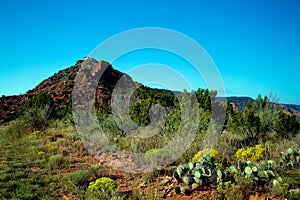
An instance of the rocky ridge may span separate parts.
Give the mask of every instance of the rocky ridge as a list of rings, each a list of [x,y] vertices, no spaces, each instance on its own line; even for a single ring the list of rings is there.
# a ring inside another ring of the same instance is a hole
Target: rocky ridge
[[[70,107],[72,103],[72,95],[74,84],[75,79],[79,72],[81,72],[87,68],[81,68],[82,64],[88,62],[92,62],[96,66],[94,70],[90,72],[93,77],[97,73],[98,73],[102,70],[102,74],[103,73],[95,91],[90,92],[94,92],[97,104],[101,107],[105,107],[109,103],[112,90],[120,78],[125,76],[128,79],[132,80],[129,76],[117,70],[113,69],[111,65],[106,62],[108,66],[105,68],[104,72],[101,68],[101,63],[106,61],[101,61],[97,62],[95,59],[86,57],[84,60],[77,61],[75,65],[63,70],[61,70],[45,80],[44,80],[33,89],[28,91],[24,94],[20,95],[8,96],[3,95],[0,99],[0,122],[10,121],[8,120],[14,119],[18,116],[21,107],[27,99],[31,98],[37,95],[41,92],[48,92],[51,96],[56,107],[61,108]],[[140,84],[134,83],[138,86]]]
[[[113,88],[121,77],[126,79],[135,84],[136,88],[141,86],[141,84],[132,81],[131,77],[115,69],[108,63],[104,61],[96,61],[95,59],[86,57],[84,60],[79,60],[72,66],[56,73],[52,76],[44,80],[33,89],[28,91],[24,95],[4,96],[0,97],[0,123],[9,121],[16,118],[18,116],[21,107],[27,99],[31,98],[42,92],[48,92],[51,96],[54,102],[54,105],[60,108],[64,108],[68,107],[71,108],[72,104],[72,94],[74,85],[74,81],[79,72],[84,70],[89,71],[91,77],[95,76],[99,73],[101,73],[101,80],[97,83],[96,92],[89,91],[95,99],[97,106],[105,108],[109,105]],[[226,100],[231,102],[234,108],[243,108],[248,101],[253,101],[253,99],[246,97],[227,97]],[[300,118],[300,106],[294,105],[280,104],[289,114],[294,114]],[[95,68],[91,70],[86,68],[82,68],[82,64],[85,64],[90,62],[90,66]],[[105,63],[107,63],[105,69],[100,67]],[[223,101],[226,98],[219,98]]]

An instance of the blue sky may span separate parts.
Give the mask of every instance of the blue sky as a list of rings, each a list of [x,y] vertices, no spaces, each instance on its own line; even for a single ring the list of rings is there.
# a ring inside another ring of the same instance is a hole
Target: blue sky
[[[54,0],[50,1],[20,0],[2,0],[0,4],[1,8],[0,17],[0,60],[0,95],[6,95],[21,94],[34,87],[40,82],[58,71],[72,65],[78,60],[89,54],[97,45],[112,35],[134,28],[147,27],[161,27],[175,30],[187,35],[195,40],[205,48],[217,66],[223,79],[226,90],[227,96],[245,96],[256,97],[259,93],[265,95],[271,92],[280,98],[280,102],[300,104],[299,76],[300,72],[300,1],[294,0],[226,0],[187,0],[183,1],[155,0],[148,1],[132,0],[104,0],[86,1],[66,0],[62,1]],[[125,72],[135,64],[130,54],[127,59],[119,60],[114,67]],[[189,76],[193,86],[198,84],[188,66],[180,65],[174,66],[178,71],[187,71],[185,76]],[[162,60],[153,56],[153,62]],[[137,60],[142,63],[142,55]]]

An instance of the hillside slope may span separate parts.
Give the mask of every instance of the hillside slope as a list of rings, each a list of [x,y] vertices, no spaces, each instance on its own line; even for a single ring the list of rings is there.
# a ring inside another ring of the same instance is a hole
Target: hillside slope
[[[87,62],[92,62],[96,66],[95,70],[101,71],[99,63],[106,61],[100,61],[98,62],[92,58],[86,58],[83,60],[79,60],[72,66],[63,70],[61,70],[45,80],[44,80],[33,89],[28,91],[24,94],[20,95],[8,96],[4,96],[0,97],[0,123],[9,121],[16,118],[18,116],[21,107],[27,99],[35,96],[41,92],[46,92],[50,93],[56,107],[60,109],[65,108],[71,109],[71,101],[75,78],[78,74],[79,70],[84,70],[81,69],[81,65]],[[117,70],[113,69],[111,65],[108,63],[108,67],[102,75],[97,87],[95,96],[98,106],[102,107],[106,107],[109,103],[113,89],[118,80],[123,76],[132,81],[131,77]],[[226,97],[227,101],[231,102],[236,108],[244,108],[249,101],[253,101],[253,99],[249,97]],[[280,104],[286,111],[286,112],[297,115],[300,119],[300,106],[294,105]],[[136,86],[145,88],[140,83],[135,82]],[[225,98],[220,97],[219,100],[224,101]],[[164,92],[171,92],[164,90],[158,90]]]
[[[0,121],[8,121],[17,117],[21,107],[27,99],[35,96],[41,92],[48,92],[51,96],[54,102],[54,105],[59,108],[65,108],[71,106],[71,101],[75,78],[81,69],[81,65],[85,62],[94,62],[97,66],[97,61],[91,58],[84,58],[86,59],[77,61],[75,65],[63,70],[61,70],[45,80],[44,80],[33,89],[28,91],[24,95],[6,96],[2,96],[0,99]],[[103,74],[96,90],[96,96],[97,102],[100,106],[104,106],[108,104],[112,90],[114,86],[122,76],[125,76],[126,78],[131,79],[128,75],[122,73],[117,70],[113,69],[111,65],[109,65]],[[101,70],[100,68],[95,70]]]

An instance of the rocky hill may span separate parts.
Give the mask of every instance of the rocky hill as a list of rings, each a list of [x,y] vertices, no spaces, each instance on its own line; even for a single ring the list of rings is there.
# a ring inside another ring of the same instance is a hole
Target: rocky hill
[[[102,70],[101,67],[103,62],[107,63],[107,67],[102,75],[97,87],[95,97],[99,106],[103,106],[107,105],[109,100],[114,86],[122,76],[124,76],[129,79],[132,79],[127,75],[122,73],[117,70],[113,69],[111,65],[104,61],[97,61],[91,58],[84,58],[86,59],[77,61],[75,65],[63,70],[61,70],[39,84],[33,89],[28,91],[24,95],[6,96],[3,95],[0,99],[0,121],[4,122],[8,121],[17,117],[21,107],[27,99],[35,96],[41,92],[48,92],[51,96],[54,102],[54,105],[59,108],[63,108],[70,107],[72,103],[71,101],[75,78],[80,71],[78,70],[87,70],[80,67],[84,63],[91,62],[95,69],[92,73],[96,73]]]
[[[243,109],[250,101],[250,103],[254,101],[255,100],[249,97],[219,97],[218,100],[221,101],[228,101],[230,102],[234,109],[239,109],[237,108]],[[295,114],[299,119],[300,117],[300,107],[299,105],[289,104],[284,104],[274,103],[277,105],[282,107],[286,112],[290,114]]]
[[[299,105],[289,104],[280,104],[280,106],[282,106],[287,113],[294,114],[299,118],[300,118],[300,107]]]
[[[117,70],[113,69],[111,65],[103,60],[98,62],[92,58],[85,58],[84,60],[80,60],[75,63],[75,65],[63,70],[61,70],[39,84],[34,89],[27,91],[24,95],[6,96],[3,95],[0,99],[0,122],[6,122],[17,117],[21,107],[27,99],[35,96],[41,92],[48,92],[51,96],[56,107],[61,108],[71,108],[72,100],[72,93],[74,85],[74,81],[80,70],[87,70],[90,76],[94,76],[98,73],[103,73],[101,79],[97,85],[96,92],[94,97],[99,107],[108,107],[113,88],[121,77],[132,81],[131,77]],[[226,100],[232,102],[232,105],[237,108],[243,108],[249,101],[253,101],[253,99],[246,97],[227,97]],[[281,105],[288,113],[296,114],[300,119],[300,106],[281,104]],[[82,68],[83,65],[95,68],[92,71]],[[141,84],[134,82],[137,87],[141,87]],[[225,98],[219,98],[224,102]],[[161,92],[166,92],[168,91],[161,90]],[[103,66],[106,66],[104,70]]]

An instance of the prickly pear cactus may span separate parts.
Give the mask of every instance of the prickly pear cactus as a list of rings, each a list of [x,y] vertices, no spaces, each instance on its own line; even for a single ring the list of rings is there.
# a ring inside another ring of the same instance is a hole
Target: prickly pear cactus
[[[186,191],[186,186],[190,187],[194,185],[195,186],[193,187],[202,185],[203,186],[208,186],[212,184],[215,185],[220,182],[226,180],[227,176],[226,172],[222,169],[220,169],[216,166],[214,157],[209,156],[211,155],[206,155],[197,162],[191,162],[187,164],[181,165],[175,170],[174,175],[178,182],[183,183],[186,185],[184,187],[180,187],[176,189],[176,193],[177,192],[185,193],[182,191]]]
[[[292,169],[294,167],[299,167],[300,165],[300,149],[298,150],[293,150],[292,148],[288,148],[286,152],[281,152],[281,163],[280,161],[281,166],[286,166],[287,169]]]
[[[244,161],[240,160],[238,163],[238,170],[242,171],[241,172],[241,175],[245,177],[245,178],[249,178],[253,179],[256,184],[259,185],[263,186],[267,184],[268,182],[272,180],[276,177],[275,170],[276,167],[273,160],[268,160],[270,161],[258,163],[250,161]]]

